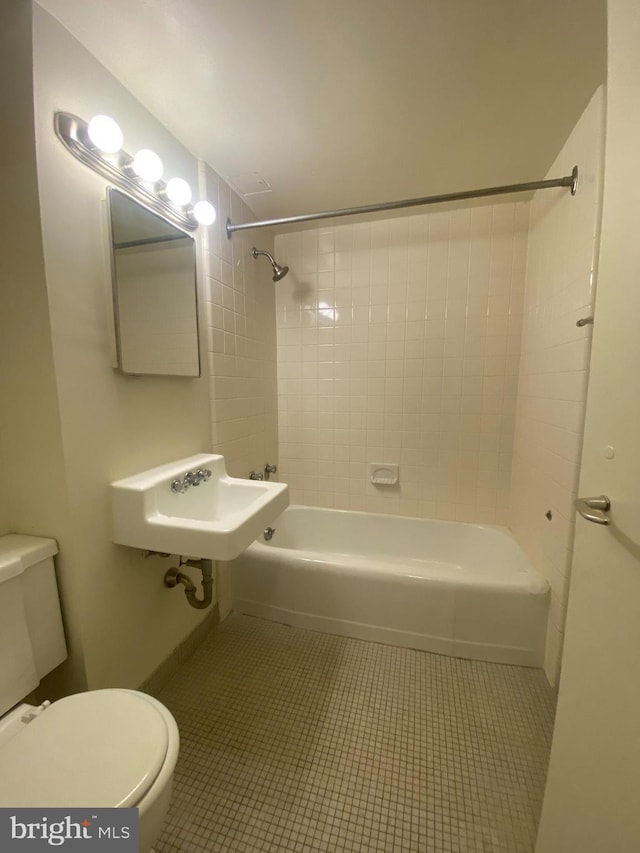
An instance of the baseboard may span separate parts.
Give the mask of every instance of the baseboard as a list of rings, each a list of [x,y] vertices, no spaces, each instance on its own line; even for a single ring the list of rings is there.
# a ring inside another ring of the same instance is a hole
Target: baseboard
[[[169,655],[138,688],[142,692],[148,693],[152,695],[161,690],[165,684],[202,643],[213,627],[219,623],[219,610],[217,602],[208,615]]]

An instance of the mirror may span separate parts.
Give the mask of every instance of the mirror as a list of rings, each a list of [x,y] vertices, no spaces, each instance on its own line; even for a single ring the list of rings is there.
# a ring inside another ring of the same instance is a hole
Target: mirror
[[[118,368],[124,373],[140,375],[200,376],[197,306],[195,241],[191,236],[141,205],[117,189],[111,187],[108,192],[113,280],[113,291]]]

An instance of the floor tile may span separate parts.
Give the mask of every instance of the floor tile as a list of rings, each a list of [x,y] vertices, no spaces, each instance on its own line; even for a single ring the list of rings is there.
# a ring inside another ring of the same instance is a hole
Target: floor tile
[[[174,713],[181,732],[181,747],[169,817],[155,848],[158,853],[203,853],[207,851],[346,851],[384,851],[390,853],[529,853],[533,851],[547,768],[555,708],[552,692],[540,670],[463,660],[308,631],[234,613],[212,633],[157,695]]]

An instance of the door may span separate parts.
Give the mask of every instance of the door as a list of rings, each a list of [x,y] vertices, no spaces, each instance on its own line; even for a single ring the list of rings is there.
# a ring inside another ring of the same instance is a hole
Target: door
[[[640,168],[640,7],[637,0],[608,0],[608,72],[603,217],[593,343],[580,488],[581,497],[609,496],[611,503],[609,527],[578,518],[556,725],[536,853],[637,853],[640,849]]]

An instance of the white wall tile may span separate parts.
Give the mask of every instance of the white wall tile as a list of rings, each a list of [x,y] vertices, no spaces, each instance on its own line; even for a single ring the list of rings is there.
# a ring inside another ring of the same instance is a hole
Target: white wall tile
[[[574,513],[573,502],[576,495],[585,408],[591,327],[576,328],[576,320],[592,313],[593,286],[597,261],[595,250],[600,218],[600,190],[602,166],[602,117],[604,92],[598,90],[548,173],[550,177],[569,173],[576,162],[579,167],[579,187],[575,198],[560,190],[537,192],[532,203],[524,307],[509,522],[514,532],[535,566],[550,581],[552,593],[545,668],[551,683],[558,681],[566,607],[569,589],[568,572],[573,542]],[[549,522],[544,515],[549,509],[553,517]]]
[[[219,196],[218,214],[215,226],[209,229],[209,242],[207,278],[208,302],[205,306],[211,391],[211,423],[212,451],[224,454],[228,472],[233,476],[246,477],[251,469],[261,470],[266,462],[278,464],[278,394],[276,372],[276,345],[275,290],[268,261],[251,257],[252,237],[236,231],[231,241],[226,236],[225,223],[229,214],[235,222],[245,222],[254,218],[250,210],[209,167],[205,167],[206,197]],[[303,350],[310,343],[303,335],[311,330],[303,328],[301,306],[297,303],[281,307],[278,323],[282,339],[281,370],[282,382],[291,384],[290,393],[280,399],[283,412],[283,433],[290,433],[284,417],[293,407],[302,379],[300,371]],[[292,235],[287,244],[294,253],[299,252],[298,235]],[[273,249],[270,240],[263,237],[260,245],[269,251]],[[317,254],[317,239],[314,244],[314,258]]]
[[[508,204],[425,214],[277,236],[275,254],[291,267],[290,275],[279,283],[276,292],[282,478],[290,484],[292,501],[355,509],[490,522],[507,514],[507,490],[498,482],[501,440],[511,446],[514,421],[501,418],[514,408],[515,376],[507,394],[507,377],[517,371],[509,356],[510,336],[519,333],[523,300],[528,204]],[[400,484],[390,489],[368,483],[364,462],[385,461],[400,463]],[[301,401],[304,410],[321,411],[325,419],[321,430],[308,430],[300,440],[291,437],[289,415]],[[300,460],[314,464],[302,481],[297,478]],[[485,477],[477,479],[482,457]],[[301,381],[292,385],[292,369]],[[336,270],[349,271],[338,281]]]

